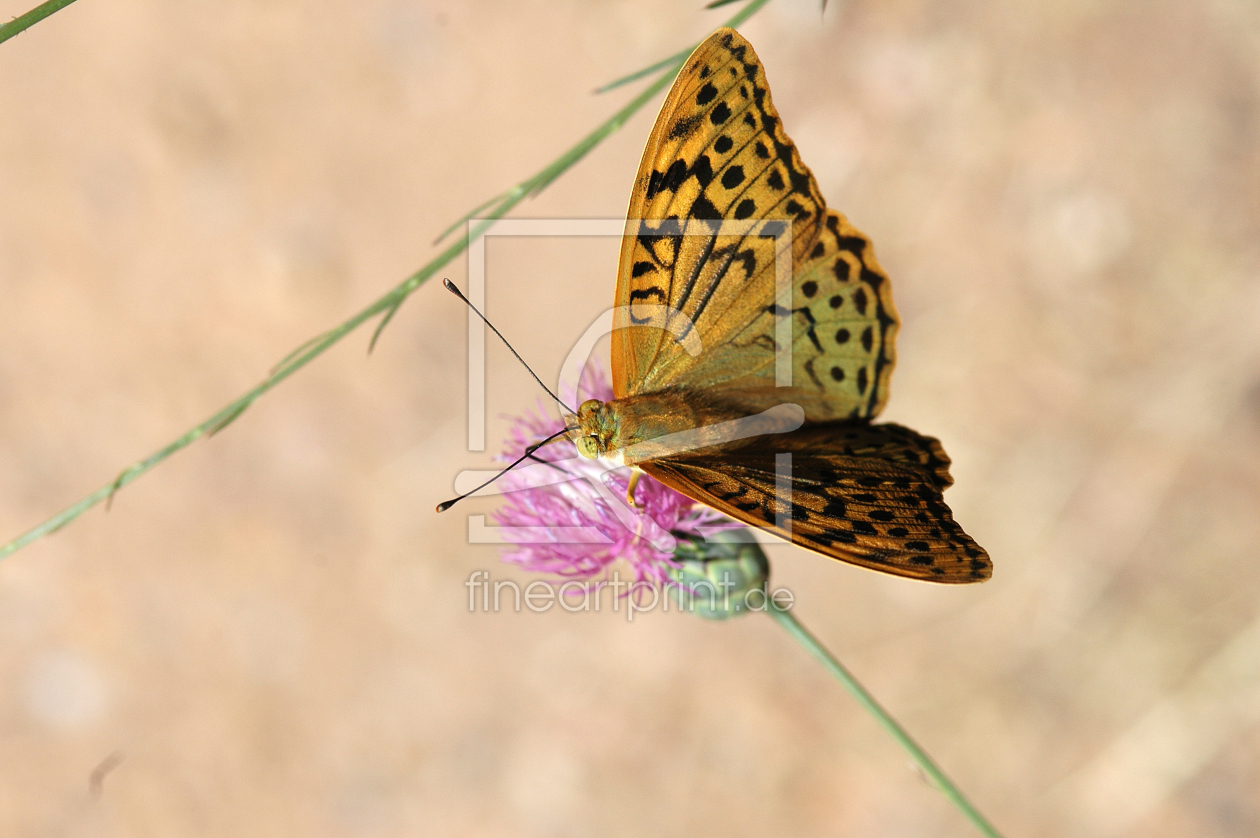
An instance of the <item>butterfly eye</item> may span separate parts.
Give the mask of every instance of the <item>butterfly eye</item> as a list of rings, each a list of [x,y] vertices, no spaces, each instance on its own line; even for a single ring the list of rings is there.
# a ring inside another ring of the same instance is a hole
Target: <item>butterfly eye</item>
[[[587,458],[594,459],[599,455],[597,439],[593,436],[583,436],[576,439],[576,445],[578,450],[581,455]]]

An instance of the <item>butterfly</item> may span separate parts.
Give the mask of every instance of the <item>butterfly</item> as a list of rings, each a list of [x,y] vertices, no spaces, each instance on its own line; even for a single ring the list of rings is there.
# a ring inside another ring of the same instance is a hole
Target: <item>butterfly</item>
[[[871,423],[887,401],[898,321],[887,276],[876,260],[869,239],[825,203],[814,178],[783,129],[760,63],[750,44],[733,29],[718,29],[691,54],[670,91],[648,140],[632,193],[617,279],[611,361],[613,400],[587,400],[569,420],[570,436],[585,457],[609,457],[638,468],[689,498],[837,560],[900,576],[945,583],[981,582],[992,574],[989,556],[954,520],[941,494],[951,483],[949,459],[938,441],[892,423]],[[795,405],[795,431],[720,436],[715,430],[782,411]],[[679,450],[652,446],[655,440],[690,436],[692,443]]]

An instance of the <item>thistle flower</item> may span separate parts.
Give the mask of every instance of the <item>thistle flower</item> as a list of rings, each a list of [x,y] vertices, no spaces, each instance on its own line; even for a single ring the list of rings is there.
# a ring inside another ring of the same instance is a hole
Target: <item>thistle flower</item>
[[[503,479],[506,503],[491,516],[505,529],[505,537],[515,545],[502,558],[525,569],[565,579],[594,580],[607,574],[612,563],[622,559],[635,575],[635,583],[666,584],[680,565],[674,554],[681,544],[703,544],[705,534],[737,525],[719,513],[695,502],[644,473],[635,490],[636,509],[630,509],[624,502],[631,469],[610,469],[605,463],[581,457],[572,441],[561,439],[538,450],[535,457],[553,465],[534,464],[530,470],[551,469],[557,472],[549,483],[540,486],[526,477],[526,470],[510,472]],[[562,419],[552,417],[540,403],[536,410],[515,418],[501,458],[514,461],[530,445],[565,428]],[[575,402],[592,397],[608,402],[614,395],[602,371],[592,366],[585,371],[576,392],[563,394]]]

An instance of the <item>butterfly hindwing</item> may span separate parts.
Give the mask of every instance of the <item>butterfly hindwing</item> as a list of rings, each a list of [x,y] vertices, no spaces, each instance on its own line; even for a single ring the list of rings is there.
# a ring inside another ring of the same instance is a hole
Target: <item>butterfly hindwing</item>
[[[862,422],[834,422],[808,426],[789,434],[764,436],[745,447],[667,457],[643,463],[642,468],[661,482],[743,522],[770,531],[810,549],[847,562],[895,575],[946,583],[970,583],[990,578],[992,565],[986,552],[959,527],[941,494],[953,482],[948,473],[949,460],[938,441],[895,424],[869,424]]]
[[[793,352],[793,386],[811,398],[816,393],[831,397],[838,405],[856,405],[846,414],[838,410],[824,418],[870,418],[876,416],[886,403],[895,357],[894,342],[899,323],[892,303],[888,280],[876,261],[870,241],[840,214],[829,210],[806,264],[798,268],[793,290],[794,343]]]
[[[739,34],[730,29],[717,31],[690,57],[663,106],[646,148],[634,189],[621,258],[616,299],[620,311],[613,336],[613,386],[618,398],[675,386],[743,390],[776,387],[776,322],[785,316],[792,319],[792,387],[779,389],[784,400],[795,400],[805,408],[807,421],[872,417],[882,408],[893,363],[897,319],[886,277],[874,257],[869,240],[825,204],[815,180],[784,131],[755,52]],[[695,356],[662,326],[664,307],[677,310],[701,341],[702,351]],[[791,284],[790,310],[777,295],[776,276]]]

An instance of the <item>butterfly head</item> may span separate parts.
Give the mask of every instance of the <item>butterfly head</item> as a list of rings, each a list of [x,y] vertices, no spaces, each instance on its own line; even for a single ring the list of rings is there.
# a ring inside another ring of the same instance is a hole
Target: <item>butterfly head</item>
[[[574,441],[580,454],[587,458],[594,459],[604,455],[608,451],[611,434],[611,413],[604,402],[594,399],[589,399],[581,404],[578,409],[573,435]]]

